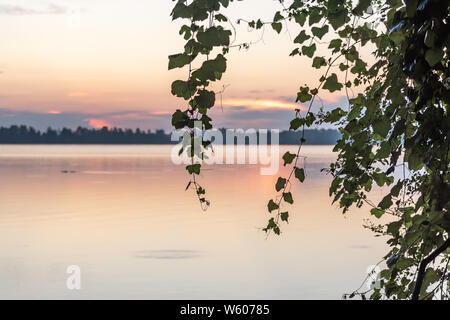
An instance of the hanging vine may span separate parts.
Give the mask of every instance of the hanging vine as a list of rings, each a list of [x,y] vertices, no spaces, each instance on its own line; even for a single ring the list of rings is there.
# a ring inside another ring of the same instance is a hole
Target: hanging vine
[[[173,20],[180,19],[187,19],[189,23],[182,26],[179,33],[186,41],[183,52],[169,56],[169,69],[188,67],[188,75],[187,80],[177,80],[172,83],[171,91],[174,96],[184,99],[187,105],[184,110],[177,109],[172,118],[172,124],[176,130],[186,129],[183,141],[183,146],[178,155],[185,153],[191,158],[191,163],[186,168],[191,177],[186,189],[193,187],[200,202],[202,209],[205,210],[210,206],[210,202],[205,198],[206,190],[198,183],[197,178],[201,171],[201,161],[205,156],[205,149],[211,147],[211,142],[202,139],[202,132],[212,128],[211,119],[208,115],[208,111],[215,105],[216,93],[208,88],[211,82],[221,80],[223,74],[226,70],[227,62],[225,56],[229,49],[232,32],[220,25],[229,21],[224,15],[219,13],[220,9],[228,7],[230,0],[221,0],[213,1],[207,0],[193,1],[177,0],[171,15]],[[216,55],[212,60],[211,55]]]

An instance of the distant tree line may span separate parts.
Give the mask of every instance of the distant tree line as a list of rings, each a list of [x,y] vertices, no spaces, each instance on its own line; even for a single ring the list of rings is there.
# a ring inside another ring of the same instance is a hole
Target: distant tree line
[[[0,144],[176,144],[177,142],[171,141],[171,135],[162,130],[151,131],[151,130],[112,128],[105,127],[98,129],[79,127],[74,130],[67,128],[57,130],[49,128],[45,131],[41,131],[29,126],[21,125],[13,125],[9,127],[0,127]],[[325,130],[311,129],[306,131],[305,136],[307,140],[306,144],[327,145],[335,144],[340,137],[340,133],[336,130]],[[284,145],[297,144],[301,136],[301,132],[285,131],[281,131],[279,138],[279,143]],[[226,136],[225,129],[219,129],[224,135],[224,141]],[[269,133],[268,141],[270,144],[271,138]],[[249,144],[248,137],[244,143]],[[239,139],[235,139],[235,143],[239,143]]]

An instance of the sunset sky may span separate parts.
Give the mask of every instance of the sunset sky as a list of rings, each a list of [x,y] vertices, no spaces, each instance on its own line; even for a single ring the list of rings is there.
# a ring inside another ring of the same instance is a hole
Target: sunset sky
[[[170,12],[174,2],[168,0],[0,0],[0,36],[1,40],[0,61],[0,125],[21,124],[33,125],[41,129],[50,126],[58,128],[63,126],[74,127],[79,125],[95,127],[110,126],[170,129],[170,116],[176,108],[184,108],[184,101],[170,96],[170,83],[177,79],[186,79],[186,70],[167,71],[168,55],[181,52],[183,47],[183,39],[177,34],[182,21],[171,22]],[[316,86],[322,72],[311,68],[309,58],[289,58],[289,54],[295,47],[291,42],[300,30],[294,25],[278,35],[267,27],[263,41],[254,44],[248,51],[233,50],[228,57],[229,66],[223,81],[213,87],[218,91],[224,85],[228,86],[223,96],[223,109],[218,105],[212,113],[215,126],[234,128],[274,128],[287,129],[296,107],[294,97],[300,85]],[[233,4],[226,14],[234,23],[239,17],[249,20],[260,17],[270,21],[275,11],[280,9],[278,2],[273,0],[247,0]],[[248,32],[247,27],[237,27],[237,42],[256,41],[261,37],[259,31]],[[343,101],[340,94],[322,96],[323,104],[334,107]]]

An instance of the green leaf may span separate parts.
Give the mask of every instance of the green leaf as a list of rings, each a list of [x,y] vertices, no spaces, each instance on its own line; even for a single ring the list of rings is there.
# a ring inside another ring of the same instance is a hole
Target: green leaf
[[[342,44],[342,39],[334,39],[332,40],[331,40],[328,47],[329,49],[333,49],[333,53],[339,52]]]
[[[302,183],[304,182],[305,178],[305,173],[303,168],[300,168],[296,167],[295,170],[295,177]]]
[[[191,37],[192,32],[191,31],[190,27],[186,25],[183,25],[180,29],[179,34],[182,35],[184,33],[185,34],[184,37],[185,40],[189,40]]]
[[[342,179],[338,177],[334,178],[329,189],[329,193],[330,197],[334,192],[336,192],[342,181]]]
[[[170,55],[169,58],[169,67],[168,65],[169,70],[176,68],[181,68],[187,65],[191,62],[191,57],[188,55],[184,53],[180,54]]]
[[[416,265],[416,263],[414,259],[410,258],[401,258],[396,264],[395,266],[400,270],[403,270],[415,265]]]
[[[187,6],[182,2],[178,2],[175,6],[171,14],[173,20],[180,18],[191,18],[193,13],[192,8]]]
[[[197,41],[206,47],[223,46],[228,46],[230,43],[230,38],[232,34],[231,31],[223,29],[223,27],[219,26],[217,27],[213,27],[209,28],[205,31],[199,31],[197,34]]]
[[[310,58],[312,58],[316,50],[316,45],[314,42],[312,45],[308,46],[302,46],[302,53]]]
[[[419,170],[424,166],[422,158],[416,153],[413,153],[408,156],[408,166],[410,170],[414,170],[415,171]]]
[[[339,69],[342,71],[344,71],[348,69],[350,67],[346,65],[347,64],[341,63],[340,62]]]
[[[309,13],[309,25],[311,26],[316,23],[320,22],[320,21],[322,17],[317,9],[311,9]]]
[[[411,18],[413,18],[417,8],[418,2],[418,0],[407,0],[409,1],[405,1],[407,16]]]
[[[342,89],[343,86],[340,82],[339,84],[337,76],[334,72],[332,75],[327,78],[323,87],[325,89],[326,89],[331,92],[337,91],[341,89]]]
[[[367,10],[371,3],[371,0],[359,0],[358,4],[353,10],[353,12],[355,15],[362,16],[366,10]]]
[[[373,178],[378,186],[381,187],[385,184],[386,180],[386,174],[384,173],[374,173],[373,176]]]
[[[403,223],[403,221],[401,220],[397,221],[395,221],[388,224],[387,227],[387,233],[388,233],[395,236],[396,235],[397,235]]]
[[[378,207],[382,209],[383,210],[387,209],[391,207],[393,203],[392,201],[392,197],[389,193],[389,195],[385,196],[379,204]]]
[[[290,130],[294,130],[294,131],[298,129],[300,127],[305,123],[303,119],[299,118],[296,118],[292,120],[290,124]]]
[[[338,29],[345,24],[347,17],[347,13],[348,13],[347,9],[343,8],[339,8],[341,9],[333,12],[329,12],[328,17],[328,19],[334,30],[336,30]]]
[[[319,38],[320,40],[327,32],[328,34],[329,29],[328,25],[324,25],[324,26],[320,28],[316,27],[312,27],[311,30],[312,34]]]
[[[219,1],[225,9],[226,8],[230,5],[229,4],[230,0],[219,0]]]
[[[215,93],[212,91],[204,90],[200,90],[195,98],[195,100],[198,106],[202,108],[210,108],[214,106],[215,102]]]
[[[297,48],[295,49],[291,52],[289,56],[301,55],[300,54],[299,48]]]
[[[220,14],[216,14],[214,17],[217,21],[222,22],[227,22],[228,20],[224,15]]]
[[[273,230],[276,235],[280,235],[280,230],[278,226],[277,226],[273,228]]]
[[[424,276],[423,281],[421,292],[421,295],[424,295],[426,292],[428,287],[432,284],[438,282],[441,278],[441,276],[437,274],[436,270],[435,270],[431,267],[427,269]]]
[[[266,232],[273,230],[275,234],[279,235],[280,234],[280,230],[277,224],[274,219],[275,218],[271,218],[268,223],[267,227],[263,230]]]
[[[287,180],[283,178],[279,177],[276,184],[276,191],[278,192],[280,191],[285,187]]]
[[[404,41],[405,37],[403,31],[396,31],[389,34],[389,38],[397,45],[399,45]]]
[[[358,74],[362,73],[366,71],[366,63],[360,59],[357,59],[355,64],[351,71],[354,74]]]
[[[425,37],[424,42],[429,48],[433,48],[436,41],[436,35],[432,30],[428,30],[426,33]]]
[[[201,165],[199,164],[193,164],[195,165],[190,165],[186,167],[187,171],[191,174],[195,174],[199,175],[200,173]]]
[[[178,109],[172,116],[172,125],[177,129],[181,129],[185,127],[189,118],[186,113]]]
[[[279,205],[277,204],[271,199],[268,204],[268,211],[271,212],[278,209],[279,207]]]
[[[299,25],[304,26],[305,22],[306,22],[307,14],[303,12],[301,12],[299,13],[294,16],[296,23],[301,24]]]
[[[281,32],[282,28],[282,23],[278,22],[275,22],[271,24],[272,28],[279,34]]]
[[[308,93],[298,92],[296,102],[297,102],[301,101],[300,102],[304,103],[311,100],[312,99],[312,95]]]
[[[273,21],[276,22],[277,22],[284,19],[285,18],[281,15],[280,11],[277,11],[275,14]]]
[[[296,157],[296,155],[289,152],[287,152],[283,155],[282,159],[283,157],[284,162],[284,166],[288,165],[286,164],[291,164]]]
[[[198,69],[192,73],[192,77],[201,81],[204,82],[211,80],[211,81],[220,80],[221,74],[225,72],[226,68],[226,60],[223,55],[219,54],[215,59],[203,62],[202,66]]]
[[[289,214],[288,212],[284,212],[280,214],[281,220],[287,222],[288,222]]]
[[[326,60],[322,57],[314,57],[312,66],[315,68],[319,69],[320,68],[323,66],[326,66]],[[309,101],[308,99],[307,101]]]
[[[284,201],[290,204],[293,204],[294,203],[291,192],[287,192],[289,193],[283,193],[283,197]]]
[[[382,218],[380,217],[384,214],[384,210],[376,209],[378,208],[372,208],[374,209],[370,209],[372,210],[370,211],[372,215],[373,215],[377,218]]]
[[[263,23],[259,18],[256,23],[256,29],[261,29],[262,28],[264,24]]]
[[[337,108],[329,112],[325,118],[325,122],[334,123],[340,120],[346,113],[340,108]]]
[[[396,185],[391,189],[390,194],[395,197],[398,197],[401,190],[403,186],[403,181],[399,180],[401,181],[398,181]]]
[[[211,123],[212,119],[205,114],[203,114],[201,118],[202,124],[204,125],[204,129],[207,130],[208,130],[212,129],[212,125]]]
[[[384,138],[386,137],[389,132],[391,128],[391,126],[390,122],[385,119],[377,118],[372,124],[372,125],[374,132]]]
[[[361,113],[362,107],[362,105],[361,105],[355,104],[357,105],[352,105],[352,108],[350,112],[347,117],[348,121],[351,121],[359,117]]]
[[[306,33],[303,29],[299,34],[294,40],[294,43],[302,44],[302,43],[310,38],[310,36],[306,34]]]
[[[185,99],[186,100],[190,99],[193,93],[192,90],[189,89],[189,86],[187,82],[181,80],[177,80],[172,83],[171,90],[172,94],[178,97],[181,97]]]
[[[391,149],[389,143],[385,141],[383,141],[380,146],[376,154],[376,158],[381,159],[387,158],[390,154],[391,153]]]
[[[442,49],[438,48],[432,48],[427,50],[425,55],[425,59],[430,66],[432,67],[438,63],[442,60],[444,55],[444,51]]]

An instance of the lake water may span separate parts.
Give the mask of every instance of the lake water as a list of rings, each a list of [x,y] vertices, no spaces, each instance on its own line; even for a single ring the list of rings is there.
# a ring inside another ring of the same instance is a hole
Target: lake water
[[[170,157],[172,146],[52,146],[2,145],[0,153],[0,298],[37,299],[270,299],[340,299],[341,295],[359,287],[366,274],[367,267],[376,263],[387,251],[385,241],[362,227],[363,219],[369,217],[368,208],[352,211],[343,217],[336,205],[332,207],[328,192],[330,177],[319,171],[335,159],[330,146],[305,146],[302,155],[306,156],[307,181],[303,184],[294,183],[293,191],[295,204],[291,209],[290,223],[282,227],[283,235],[266,237],[260,229],[268,220],[267,201],[276,194],[274,184],[278,176],[262,176],[258,165],[216,165],[205,168],[199,179],[206,188],[211,207],[207,212],[202,212],[192,190],[184,191],[189,178],[183,166],[173,164]],[[66,286],[67,268],[70,264],[81,267],[81,290],[68,290]],[[295,151],[295,147],[285,146],[281,152],[288,150]]]

